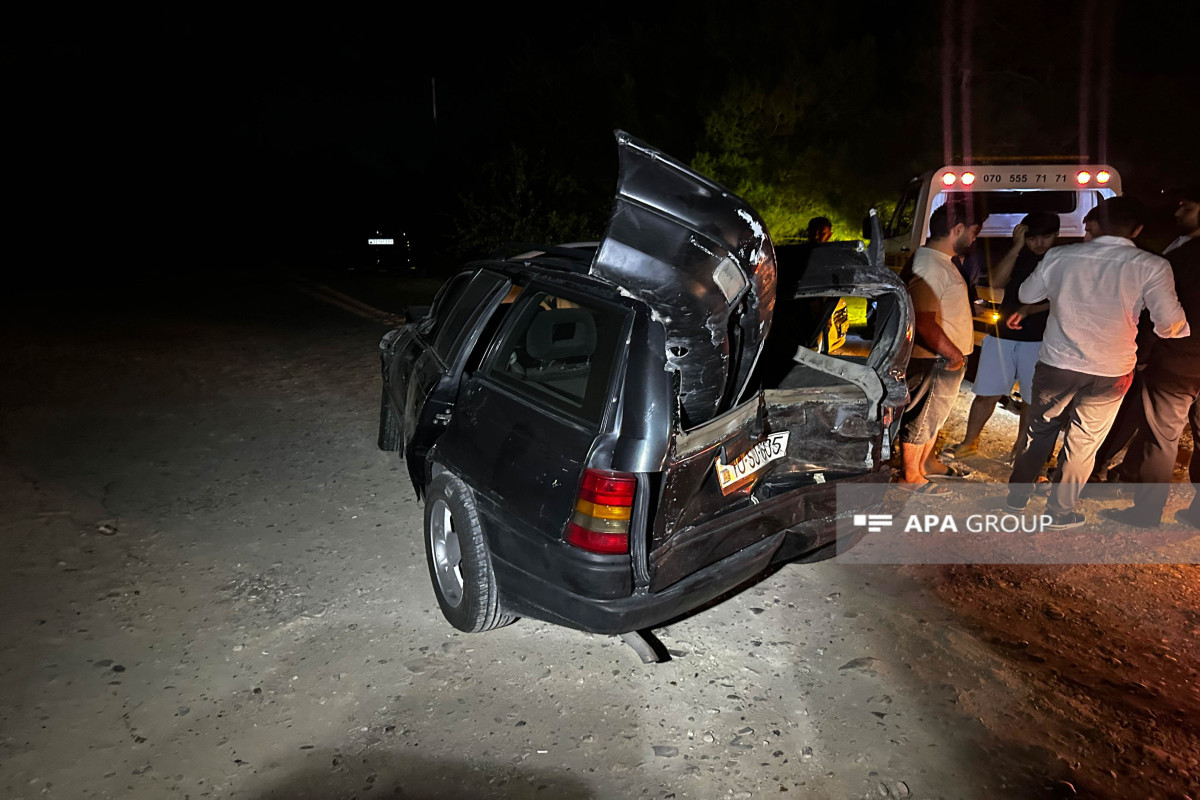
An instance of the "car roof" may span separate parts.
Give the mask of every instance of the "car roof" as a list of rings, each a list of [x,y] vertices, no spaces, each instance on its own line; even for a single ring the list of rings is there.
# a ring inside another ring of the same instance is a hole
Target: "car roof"
[[[594,244],[590,249],[576,248],[566,252],[564,246],[546,245],[513,245],[525,251],[513,257],[494,257],[471,262],[464,267],[464,271],[475,271],[485,269],[528,281],[535,279],[583,291],[589,294],[622,301],[622,305],[647,305],[622,291],[618,285],[604,277],[590,274],[588,269],[595,251]]]

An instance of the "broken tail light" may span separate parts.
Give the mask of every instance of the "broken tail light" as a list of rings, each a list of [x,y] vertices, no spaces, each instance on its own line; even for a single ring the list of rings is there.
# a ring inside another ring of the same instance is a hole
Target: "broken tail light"
[[[584,473],[572,518],[567,527],[566,540],[569,544],[591,552],[609,554],[629,553],[629,530],[636,484],[635,476],[628,473],[587,468]]]

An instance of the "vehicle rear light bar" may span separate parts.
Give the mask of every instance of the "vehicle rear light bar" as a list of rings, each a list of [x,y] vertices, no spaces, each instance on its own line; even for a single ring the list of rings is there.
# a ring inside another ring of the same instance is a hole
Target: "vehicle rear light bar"
[[[568,524],[565,539],[569,544],[591,552],[609,554],[629,553],[629,531],[637,477],[628,473],[587,468],[583,475],[572,519]]]

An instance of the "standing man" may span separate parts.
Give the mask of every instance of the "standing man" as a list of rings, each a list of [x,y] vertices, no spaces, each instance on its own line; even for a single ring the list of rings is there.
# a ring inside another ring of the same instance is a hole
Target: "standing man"
[[[1200,394],[1200,335],[1158,342],[1151,351],[1148,363],[1142,374],[1141,402],[1142,424],[1132,442],[1122,467],[1136,472],[1138,483],[1134,507],[1106,511],[1105,516],[1127,524],[1143,527],[1156,527],[1161,522],[1183,427],[1190,421],[1194,443],[1189,478],[1193,484],[1200,484],[1200,458],[1195,454],[1200,445],[1200,412],[1196,402]],[[1179,300],[1189,317],[1200,321],[1200,185],[1186,191],[1175,216],[1181,234],[1164,252],[1171,266]],[[1194,496],[1190,508],[1177,511],[1176,518],[1200,528],[1200,498]]]
[[[1032,382],[1047,318],[1048,303],[1024,307],[1018,297],[1018,287],[1029,277],[1056,240],[1061,225],[1057,213],[1035,212],[1028,215],[1013,229],[1013,246],[994,268],[990,283],[992,288],[1004,288],[1004,299],[999,309],[1001,322],[997,326],[996,335],[988,334],[981,343],[978,369],[974,385],[975,397],[970,408],[964,440],[955,446],[953,452],[956,458],[977,453],[979,436],[1001,398],[1011,393],[1015,381],[1022,396],[1018,433],[1010,454],[1014,458],[1023,442],[1028,423],[1028,399],[1032,394]],[[1011,324],[1007,324],[1014,314],[1018,318]]]
[[[1029,431],[1009,481],[1008,509],[1023,510],[1033,491],[1033,484],[1065,420],[1067,426],[1059,466],[1047,505],[1052,529],[1081,526],[1086,520],[1074,508],[1093,465],[1096,450],[1106,434],[1130,383],[1136,359],[1137,322],[1142,309],[1148,309],[1157,335],[1163,339],[1189,336],[1190,328],[1176,295],[1170,265],[1161,257],[1139,250],[1131,240],[1141,232],[1144,215],[1141,205],[1127,196],[1103,200],[1094,211],[1100,235],[1087,242],[1053,249],[1018,290],[1021,302],[1031,304],[1050,300],[1050,312],[1034,376]]]
[[[914,254],[908,286],[915,310],[916,339],[908,369],[909,404],[903,416],[901,431],[903,475],[898,483],[921,493],[944,494],[949,490],[930,483],[927,476],[962,476],[964,472],[938,461],[934,452],[939,433],[953,406],[963,377],[965,360],[974,345],[972,316],[967,286],[954,261],[968,253],[978,235],[982,221],[974,218],[972,209],[965,202],[957,201],[941,206],[931,214],[929,240]]]

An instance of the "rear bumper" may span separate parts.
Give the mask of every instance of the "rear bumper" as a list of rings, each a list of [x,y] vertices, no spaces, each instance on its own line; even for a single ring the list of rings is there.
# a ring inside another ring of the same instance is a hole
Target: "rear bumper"
[[[640,590],[630,596],[612,599],[599,599],[578,595],[561,586],[533,575],[492,554],[504,611],[595,633],[616,634],[654,627],[697,608],[761,573],[772,564],[802,559],[837,542],[837,518],[875,509],[836,509],[836,483],[829,483],[802,500],[810,508],[827,508],[829,513],[785,526],[686,576],[659,591]],[[849,480],[856,483],[887,482],[891,477],[891,469],[885,469]],[[745,523],[745,515],[737,514],[735,519],[722,520],[721,529],[731,533]],[[787,501],[799,506],[801,489],[772,499],[770,505]]]

